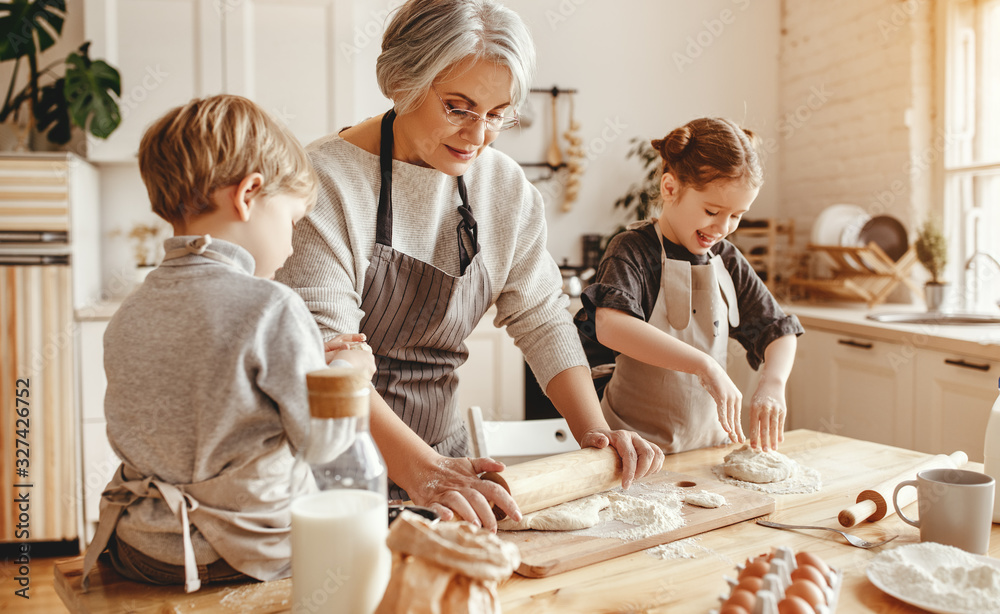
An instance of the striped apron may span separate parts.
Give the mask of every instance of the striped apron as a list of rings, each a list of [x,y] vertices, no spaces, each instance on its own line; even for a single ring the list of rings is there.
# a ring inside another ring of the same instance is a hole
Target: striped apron
[[[374,386],[394,412],[427,443],[444,456],[461,457],[468,453],[467,431],[458,411],[455,394],[458,383],[456,368],[465,362],[469,352],[464,342],[490,306],[492,291],[487,271],[479,250],[477,226],[470,207],[463,176],[457,177],[458,194],[461,204],[458,209],[462,219],[457,228],[461,275],[454,277],[433,266],[394,249],[392,245],[393,217],[391,195],[394,109],[382,118],[380,152],[381,177],[374,252],[365,276],[361,308],[364,314],[359,327],[373,350],[376,366]],[[407,499],[406,493],[390,482],[390,499]]]

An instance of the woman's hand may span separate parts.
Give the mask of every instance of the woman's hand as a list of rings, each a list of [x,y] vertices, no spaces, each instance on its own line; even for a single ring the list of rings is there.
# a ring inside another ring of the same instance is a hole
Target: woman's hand
[[[732,381],[722,366],[707,354],[706,368],[696,374],[700,384],[713,398],[717,406],[718,418],[724,430],[729,434],[730,440],[736,443],[746,441],[741,424],[741,416],[742,394]]]
[[[624,430],[598,429],[591,429],[584,434],[580,441],[581,447],[590,447],[602,449],[610,444],[616,451],[622,460],[622,488],[627,489],[635,479],[660,471],[664,460],[664,454],[661,448],[647,441],[635,432]]]
[[[363,333],[339,334],[324,343],[325,359],[327,364],[337,359],[345,360],[363,372],[369,380],[374,374],[376,369],[371,348],[365,343],[366,337]]]
[[[521,513],[511,495],[501,485],[479,478],[480,473],[501,471],[506,467],[501,463],[489,458],[451,458],[441,456],[425,470],[418,488],[406,490],[414,504],[431,508],[444,520],[451,520],[456,516],[493,532],[497,531],[497,521],[491,508],[494,504],[516,521],[521,520]]]
[[[752,398],[749,418],[751,423],[750,430],[750,445],[754,448],[762,447],[765,451],[770,450],[777,450],[778,444],[784,440],[783,434],[787,410],[785,401],[784,386],[777,384],[772,384],[762,380]]]

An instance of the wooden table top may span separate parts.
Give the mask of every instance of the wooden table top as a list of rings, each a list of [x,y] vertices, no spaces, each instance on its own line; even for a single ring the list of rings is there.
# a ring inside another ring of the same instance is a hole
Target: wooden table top
[[[898,533],[897,539],[883,547],[866,550],[847,545],[840,536],[825,531],[787,531],[758,526],[751,520],[710,531],[695,538],[694,558],[661,560],[643,551],[547,578],[533,579],[514,576],[499,589],[505,614],[568,612],[637,612],[704,613],[719,606],[718,596],[728,591],[724,577],[736,577],[735,565],[744,562],[747,557],[767,552],[773,547],[786,546],[795,551],[809,551],[845,573],[837,612],[922,612],[880,591],[864,576],[867,563],[882,550],[919,542],[919,532],[893,515],[875,523],[864,523],[847,530],[873,542]],[[789,431],[779,451],[820,472],[823,483],[819,493],[774,496],[777,510],[767,518],[784,523],[814,525],[843,529],[836,518],[840,510],[854,503],[859,492],[910,468],[931,455],[874,443],[806,430]],[[706,478],[713,478],[711,471],[733,447],[718,449],[704,449],[668,456],[663,468]],[[989,555],[1000,559],[1000,524],[993,525]],[[916,503],[904,509],[911,516],[917,516]],[[981,471],[983,465],[971,462],[966,468]]]
[[[893,515],[876,523],[863,523],[849,531],[872,541],[899,533],[898,539],[883,547],[867,550],[847,546],[839,536],[821,531],[784,531],[758,526],[751,520],[698,535],[690,559],[660,559],[642,551],[546,578],[530,579],[515,575],[499,587],[503,610],[506,614],[612,612],[639,612],[704,613],[720,604],[716,598],[728,589],[724,577],[735,577],[735,565],[778,546],[811,552],[845,573],[837,612],[921,612],[881,592],[865,578],[865,566],[879,551],[919,541],[918,531]],[[821,473],[823,484],[818,494],[776,495],[776,511],[769,518],[781,522],[841,528],[836,518],[840,510],[854,503],[857,493],[912,467],[929,456],[918,452],[811,431],[801,430],[788,433],[780,451]],[[92,591],[86,595],[79,594],[81,558],[56,564],[56,590],[73,612],[121,612],[124,602],[132,612],[230,612],[241,604],[251,605],[253,612],[289,612],[290,603],[290,580],[257,584],[210,586],[187,596],[180,587],[150,587],[124,581],[110,570],[91,574]],[[712,479],[711,470],[731,448],[696,450],[667,457],[664,469]],[[992,528],[990,556],[1000,559],[1000,523]],[[981,470],[980,464],[970,463],[968,469]],[[916,516],[916,504],[906,510]]]

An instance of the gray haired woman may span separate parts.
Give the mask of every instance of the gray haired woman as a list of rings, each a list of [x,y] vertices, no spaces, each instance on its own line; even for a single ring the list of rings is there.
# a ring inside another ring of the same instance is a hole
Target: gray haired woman
[[[487,458],[466,459],[467,434],[456,404],[457,368],[468,356],[464,341],[491,305],[496,305],[495,326],[504,326],[523,352],[536,377],[583,447],[614,447],[623,459],[623,485],[661,468],[664,453],[631,431],[612,431],[603,417],[562,287],[559,269],[547,251],[543,200],[513,160],[489,146],[506,129],[518,124],[516,110],[528,94],[535,56],[529,32],[517,14],[492,0],[411,0],[396,11],[384,35],[376,72],[381,91],[394,102],[392,110],[312,143],[308,150],[321,182],[318,205],[294,231],[294,252],[277,278],[301,293],[328,340],[338,333],[364,333],[377,360],[371,430],[387,462],[395,496],[433,507],[447,519],[455,515],[495,530],[492,503],[514,518],[521,517],[515,503],[501,487],[478,478],[478,473],[503,470],[503,465]]]

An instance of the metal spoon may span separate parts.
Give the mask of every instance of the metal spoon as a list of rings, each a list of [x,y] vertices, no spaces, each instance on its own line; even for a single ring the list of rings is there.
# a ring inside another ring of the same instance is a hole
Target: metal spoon
[[[851,534],[832,528],[820,526],[792,525],[777,523],[758,519],[757,524],[768,527],[780,529],[817,529],[829,531],[842,535],[850,545],[861,548],[871,548],[881,546],[895,539],[899,535],[895,535],[885,540],[877,542],[870,542]]]

